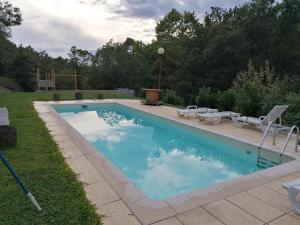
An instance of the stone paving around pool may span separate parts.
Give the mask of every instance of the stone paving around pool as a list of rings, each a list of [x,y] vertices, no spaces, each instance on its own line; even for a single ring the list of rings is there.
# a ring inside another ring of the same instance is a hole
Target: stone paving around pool
[[[221,224],[234,225],[261,225],[265,224],[274,225],[300,225],[300,216],[295,214],[290,205],[287,193],[281,186],[283,182],[300,178],[300,154],[294,152],[293,142],[288,145],[287,154],[297,158],[294,161],[218,184],[210,188],[202,189],[163,200],[155,201],[148,198],[108,160],[100,154],[74,129],[53,110],[50,104],[79,104],[113,102],[121,104],[167,118],[178,122],[257,145],[261,137],[261,132],[250,127],[237,128],[233,126],[231,121],[225,119],[218,125],[212,125],[204,122],[200,123],[197,119],[186,119],[178,118],[175,108],[167,106],[158,106],[158,107],[142,105],[139,100],[83,100],[79,101],[43,102],[34,102],[35,108],[48,129],[53,139],[57,144],[70,168],[76,173],[84,188],[87,198],[95,205],[98,214],[103,216],[103,225],[135,225],[142,224],[165,225],[217,225]],[[279,151],[281,145],[272,146],[272,139],[268,138],[265,147],[271,148],[275,151]],[[278,137],[277,143],[281,143],[284,137]]]

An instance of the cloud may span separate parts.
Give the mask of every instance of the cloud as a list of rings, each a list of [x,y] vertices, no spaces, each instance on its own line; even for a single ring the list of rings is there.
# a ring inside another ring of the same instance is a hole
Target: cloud
[[[216,6],[228,8],[234,5],[241,4],[243,0],[230,0],[226,1],[218,0],[63,0],[11,0],[12,4],[20,8],[24,19],[22,25],[13,28],[11,40],[18,44],[30,45],[40,51],[45,50],[52,56],[66,56],[68,51],[73,44],[81,48],[86,49],[92,52],[111,39],[122,42],[128,37],[148,43],[152,41],[155,37],[155,28],[157,20],[162,19],[173,7],[181,11],[194,11],[201,20],[206,12],[204,11],[209,11],[211,6]]]
[[[18,44],[30,45],[38,51],[47,51],[50,55],[55,56],[66,55],[70,48],[70,47],[74,45],[87,50],[94,51],[96,48],[96,46],[100,46],[106,42],[100,38],[96,38],[88,35],[80,28],[70,23],[65,22],[54,18],[49,18],[45,20],[44,18],[35,18],[34,22],[30,21],[25,22],[22,26],[15,28],[14,31],[12,40]]]
[[[238,4],[242,4],[245,0],[229,0],[225,1],[221,0],[185,0],[127,0],[114,1],[106,0],[93,0],[87,1],[87,0],[83,3],[88,4],[104,4],[112,11],[116,14],[126,17],[149,18],[157,19],[161,19],[165,15],[173,8],[174,8],[182,12],[185,11],[194,11],[201,19],[206,12],[210,10],[210,7],[219,7],[228,8]]]
[[[212,160],[208,160],[194,153],[182,151],[179,149],[175,149],[168,151],[161,149],[159,151],[159,157],[151,156],[147,158],[147,169],[143,170],[138,179],[135,180],[136,185],[144,191],[150,198],[157,199],[161,199],[190,191],[197,188],[202,188],[210,186],[222,181],[235,178],[241,176],[241,175],[224,163],[216,158]]]

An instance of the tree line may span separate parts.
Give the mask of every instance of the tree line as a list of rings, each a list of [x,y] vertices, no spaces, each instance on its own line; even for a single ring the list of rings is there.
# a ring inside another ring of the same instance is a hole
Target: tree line
[[[175,95],[180,98],[180,104],[195,103],[199,92],[209,89],[212,93],[233,89],[233,84],[241,71],[249,70],[249,61],[258,71],[268,63],[268,68],[276,73],[279,81],[288,87],[289,91],[298,92],[300,85],[300,0],[285,0],[281,1],[269,0],[253,0],[229,9],[214,7],[207,13],[201,22],[194,12],[180,12],[173,8],[162,20],[158,21],[155,29],[156,37],[151,43],[147,44],[129,37],[123,42],[115,42],[111,40],[104,45],[98,48],[95,54],[76,47],[71,47],[67,58],[59,57],[55,58],[51,57],[45,52],[37,52],[31,47],[17,46],[8,40],[11,27],[22,23],[21,11],[7,2],[0,1],[0,76],[16,79],[25,90],[33,90],[35,67],[39,66],[43,72],[50,72],[52,67],[57,73],[72,73],[75,68],[82,76],[80,83],[81,89],[113,89],[123,87],[134,89],[139,93],[142,88],[156,88],[159,69],[159,58],[156,50],[162,46],[165,50],[163,61],[162,80],[161,85],[163,90],[170,90],[167,95]],[[62,80],[58,84],[62,90],[73,86]],[[262,78],[262,85],[265,85],[266,80]]]

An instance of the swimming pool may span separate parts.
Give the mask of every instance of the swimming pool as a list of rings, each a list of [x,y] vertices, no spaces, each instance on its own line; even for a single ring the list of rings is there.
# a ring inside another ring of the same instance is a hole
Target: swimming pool
[[[73,105],[54,105],[55,110],[100,152],[131,180],[147,197],[157,200],[164,199],[200,188],[208,187],[223,181],[235,178],[261,170],[257,165],[257,148],[237,141],[171,121],[157,116],[114,103],[105,103],[101,104]],[[279,159],[279,154],[268,151],[263,151],[266,156],[274,161]],[[293,159],[284,155],[281,162],[286,162]]]

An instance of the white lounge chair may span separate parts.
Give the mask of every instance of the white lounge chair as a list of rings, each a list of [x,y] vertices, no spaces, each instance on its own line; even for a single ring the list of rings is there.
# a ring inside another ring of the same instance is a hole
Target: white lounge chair
[[[289,199],[294,210],[299,214],[300,214],[300,207],[299,203],[296,198],[298,193],[300,193],[300,179],[296,179],[296,180],[284,183],[283,184],[282,186],[287,190],[289,195]]]
[[[1,107],[0,108],[0,126],[4,126],[9,125],[9,121],[8,112],[7,108]]]
[[[211,111],[211,112],[200,114],[198,114],[199,118],[199,121],[203,120],[211,122],[214,124],[219,124],[222,118],[227,118],[231,119],[235,117],[238,117],[242,114],[229,111],[217,112]]]
[[[199,108],[195,105],[189,105],[191,106],[187,106],[186,109],[177,109],[177,113],[179,117],[186,117],[190,118],[192,116],[197,116],[198,113],[204,113],[208,112],[209,108],[201,107]]]
[[[241,127],[241,126],[250,124],[255,125],[263,130],[269,125],[276,122],[279,118],[281,125],[281,115],[287,110],[288,106],[289,105],[276,105],[266,116],[262,116],[258,118],[252,117],[247,117],[245,116],[233,118],[233,122],[235,126]]]
[[[189,106],[188,106],[184,109],[177,109],[177,113],[179,117],[184,117],[186,116],[190,117],[191,113],[192,114],[198,113],[197,112],[198,107],[195,105],[191,105]]]

